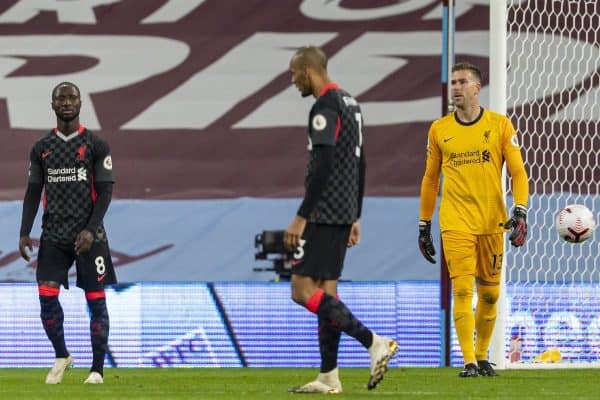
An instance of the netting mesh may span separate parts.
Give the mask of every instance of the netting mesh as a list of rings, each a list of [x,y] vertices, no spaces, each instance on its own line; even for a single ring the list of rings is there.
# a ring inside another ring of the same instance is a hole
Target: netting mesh
[[[559,239],[554,227],[554,219],[559,210],[569,204],[584,204],[594,212],[597,222],[600,209],[600,4],[597,0],[531,1],[508,0],[507,50],[508,55],[507,102],[508,113],[520,135],[526,167],[530,176],[529,235],[526,247],[517,250],[509,249],[506,260],[508,311],[507,330],[510,340],[506,349],[513,362],[549,362],[556,361],[581,363],[600,362],[600,241],[597,234],[582,244],[570,244]]]

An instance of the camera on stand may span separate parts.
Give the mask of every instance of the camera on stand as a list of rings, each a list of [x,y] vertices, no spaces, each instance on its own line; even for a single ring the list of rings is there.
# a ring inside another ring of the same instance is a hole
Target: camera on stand
[[[277,276],[273,281],[290,281],[291,277],[291,253],[285,249],[283,238],[284,230],[266,230],[261,233],[255,235],[255,260],[264,260],[268,261],[270,265],[266,267],[256,267],[252,269],[256,272],[260,272],[271,271],[275,272]]]

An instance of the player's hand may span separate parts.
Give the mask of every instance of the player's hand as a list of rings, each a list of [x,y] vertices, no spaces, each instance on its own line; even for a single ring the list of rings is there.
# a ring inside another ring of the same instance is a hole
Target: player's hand
[[[28,262],[30,261],[30,257],[27,251],[26,252],[26,248],[29,249],[29,252],[33,252],[33,244],[31,238],[28,236],[21,236],[19,242],[19,251],[22,258]]]
[[[90,249],[94,239],[92,232],[88,230],[84,229],[77,236],[74,245],[76,254],[80,254],[86,252]]]
[[[359,244],[360,242],[361,231],[360,230],[360,223],[357,219],[352,225],[351,230],[348,241],[347,246],[349,248]]]
[[[433,243],[433,240],[431,234],[431,221],[425,221],[421,220],[419,223],[419,234],[418,241],[419,249],[426,260],[434,264],[436,263],[436,259],[433,257],[436,253]]]
[[[518,247],[522,246],[525,242],[527,235],[527,228],[526,217],[527,209],[523,206],[517,205],[513,208],[512,217],[505,223],[504,228],[507,229],[513,229],[509,236],[509,240],[513,246]]]
[[[296,215],[284,233],[284,244],[285,248],[289,251],[294,251],[298,247],[307,222],[305,218]]]

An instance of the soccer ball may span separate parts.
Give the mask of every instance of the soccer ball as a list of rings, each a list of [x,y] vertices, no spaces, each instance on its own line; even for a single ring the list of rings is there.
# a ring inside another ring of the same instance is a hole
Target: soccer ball
[[[596,227],[596,222],[593,214],[586,206],[577,204],[575,205],[569,205],[564,208],[557,214],[555,223],[559,236],[568,242],[573,243],[582,242],[591,237]]]

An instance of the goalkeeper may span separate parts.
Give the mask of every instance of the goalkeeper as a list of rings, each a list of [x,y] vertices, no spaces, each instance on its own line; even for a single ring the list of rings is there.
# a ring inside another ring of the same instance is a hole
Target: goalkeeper
[[[459,63],[452,67],[451,91],[456,111],[433,122],[428,133],[426,168],[422,181],[420,197],[419,250],[430,263],[435,263],[435,251],[431,235],[431,220],[437,197],[441,172],[444,176],[439,215],[443,248],[452,285],[453,301],[453,317],[457,335],[464,359],[464,369],[459,373],[459,377],[496,376],[497,374],[488,360],[488,349],[496,318],[496,304],[499,294],[503,252],[503,234],[506,229],[511,230],[509,241],[517,248],[524,244],[527,233],[526,217],[528,196],[528,177],[524,167],[516,132],[508,118],[481,107],[478,98],[482,83],[482,76],[478,67],[469,63]],[[512,189],[515,203],[511,219],[507,216],[502,187],[502,168],[504,161],[512,178]],[[474,283],[476,283],[478,301],[474,314],[472,304]]]

